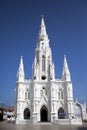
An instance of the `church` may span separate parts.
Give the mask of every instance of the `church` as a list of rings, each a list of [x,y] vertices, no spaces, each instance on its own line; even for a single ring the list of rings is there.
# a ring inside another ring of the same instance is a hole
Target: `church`
[[[73,88],[71,78],[71,76],[66,57],[64,54],[64,61],[62,74],[61,79],[56,79],[55,76],[55,66],[52,57],[52,53],[49,40],[48,35],[46,31],[46,28],[45,24],[44,19],[42,16],[41,23],[39,33],[36,46],[35,52],[35,56],[34,61],[32,65],[32,79],[25,79],[25,75],[24,68],[23,59],[21,56],[20,61],[19,68],[17,73],[16,86],[15,112],[15,116],[16,124],[36,123],[43,122],[48,122],[62,124],[82,124],[82,120],[87,120],[86,106],[85,102],[84,104],[80,104],[78,101],[74,101],[73,94]]]

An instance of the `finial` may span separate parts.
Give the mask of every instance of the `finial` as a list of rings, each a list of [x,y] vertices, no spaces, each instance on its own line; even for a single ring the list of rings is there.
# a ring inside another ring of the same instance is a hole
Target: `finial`
[[[64,53],[64,63],[66,63],[66,55]]]
[[[20,60],[20,64],[23,64],[23,56],[21,54]]]
[[[22,54],[21,56],[21,60],[23,58]]]
[[[42,13],[41,17],[44,18],[44,15]]]
[[[66,55],[64,53],[64,58],[66,58]]]

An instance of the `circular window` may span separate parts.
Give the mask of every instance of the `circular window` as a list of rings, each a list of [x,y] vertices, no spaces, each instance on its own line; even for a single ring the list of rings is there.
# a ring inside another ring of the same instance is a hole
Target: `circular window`
[[[41,79],[44,80],[46,79],[46,76],[42,76]]]

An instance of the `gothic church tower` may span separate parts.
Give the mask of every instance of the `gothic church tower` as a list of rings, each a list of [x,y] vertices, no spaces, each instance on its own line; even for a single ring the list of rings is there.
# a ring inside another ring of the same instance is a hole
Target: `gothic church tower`
[[[49,41],[48,36],[46,31],[46,27],[44,21],[44,20],[42,17],[41,24],[39,34],[37,42],[37,46],[35,50],[35,58],[33,66],[33,80],[47,80],[45,81],[54,80],[55,78],[54,65],[52,59],[52,54],[51,49],[49,45]]]

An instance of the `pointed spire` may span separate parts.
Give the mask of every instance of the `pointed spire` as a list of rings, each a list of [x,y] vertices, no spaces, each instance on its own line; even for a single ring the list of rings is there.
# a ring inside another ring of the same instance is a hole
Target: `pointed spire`
[[[64,63],[63,68],[62,79],[68,81],[72,80],[71,79],[70,73],[67,62],[66,57],[66,55],[64,55]]]
[[[45,27],[44,16],[45,15],[40,15],[42,16],[41,25]]]
[[[24,74],[24,70],[23,59],[21,55],[19,67],[19,71],[23,72]]]
[[[66,55],[64,55],[64,67],[65,71],[69,71],[68,64],[67,65]]]
[[[20,81],[24,81],[25,73],[24,75],[24,70],[23,59],[21,55],[19,67],[17,74],[17,80]]]
[[[48,34],[47,36],[46,28],[44,20],[44,16],[42,15],[41,23],[39,33],[39,39],[43,39],[44,41],[44,38],[48,39]]]

